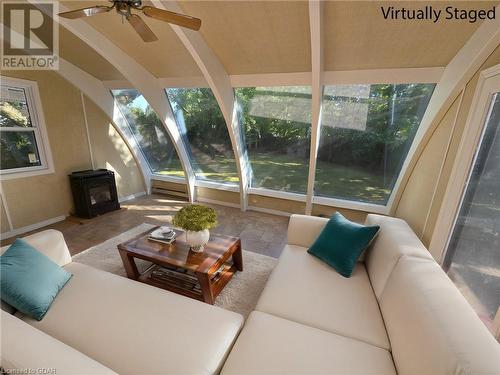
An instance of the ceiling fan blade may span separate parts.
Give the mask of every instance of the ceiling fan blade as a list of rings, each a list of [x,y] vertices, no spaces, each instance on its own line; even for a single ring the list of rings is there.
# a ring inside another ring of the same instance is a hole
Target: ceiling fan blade
[[[135,14],[132,14],[126,18],[128,21],[143,40],[145,42],[152,42],[158,40],[158,39],[151,29],[148,26],[139,16]]]
[[[149,6],[144,6],[142,9],[145,15],[153,18],[187,28],[197,31],[201,28],[201,20],[197,18],[165,10]]]
[[[58,15],[65,18],[71,19],[75,19],[83,17],[92,16],[96,14],[109,12],[114,7],[102,6],[98,5],[93,7],[79,9],[60,13]]]

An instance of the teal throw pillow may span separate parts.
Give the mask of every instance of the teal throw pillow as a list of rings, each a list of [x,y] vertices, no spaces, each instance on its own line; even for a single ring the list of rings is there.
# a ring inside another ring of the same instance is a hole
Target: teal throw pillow
[[[308,249],[308,253],[312,254],[332,267],[344,277],[350,277],[358,259],[377,234],[380,226],[366,226],[349,221],[337,211],[330,219],[312,246]]]
[[[46,256],[21,239],[17,239],[6,251],[0,258],[0,287],[1,299],[23,313],[37,320],[41,320],[45,315],[57,295],[71,277],[72,275],[52,261]]]

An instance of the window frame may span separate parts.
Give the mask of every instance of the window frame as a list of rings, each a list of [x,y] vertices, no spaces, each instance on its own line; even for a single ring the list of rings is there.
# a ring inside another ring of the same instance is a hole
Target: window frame
[[[318,160],[319,143],[321,138],[321,131],[324,127],[323,120],[323,109],[325,98],[325,90],[327,86],[362,85],[366,85],[370,86],[377,85],[400,85],[423,84],[430,84],[434,85],[429,100],[416,129],[415,134],[409,146],[406,154],[401,163],[401,168],[397,174],[390,192],[385,203],[368,202],[357,200],[338,197],[331,197],[320,195],[315,193],[315,187],[317,179],[317,175],[315,171],[312,183],[313,187],[312,202],[314,204],[336,207],[385,215],[390,215],[393,200],[398,188],[398,182],[399,176],[403,175],[405,171],[405,162],[410,155],[409,151],[415,142],[421,142],[417,138],[418,130],[422,124],[423,119],[436,90],[437,83],[424,79],[420,82],[419,80],[412,79],[410,80],[380,80],[380,83],[376,80],[372,80],[365,82],[350,81],[346,82],[323,82],[322,86],[321,105],[321,116],[318,127],[318,146],[316,152],[316,164]]]
[[[54,165],[46,127],[45,117],[43,112],[43,108],[40,96],[37,82],[18,78],[1,76],[1,82],[2,86],[10,86],[16,88],[23,89],[26,96],[26,100],[29,110],[32,127],[23,129],[3,128],[23,132],[33,132],[40,159],[40,165],[38,166],[15,168],[0,170],[0,180],[8,180],[35,176],[54,173]]]
[[[436,85],[438,81],[437,77],[441,75],[443,68],[422,68],[426,71],[415,73],[416,69],[399,69],[395,78],[393,70],[386,70],[364,71],[361,77],[351,74],[344,75],[349,72],[344,72],[327,75],[321,83],[322,93],[325,86],[331,85],[394,84],[430,83]],[[397,181],[385,204],[379,204],[338,198],[319,196],[313,193],[311,199],[312,204],[387,215],[391,212],[393,200],[397,193],[399,187]],[[233,90],[240,87],[251,87],[260,86],[264,87],[279,86],[307,86],[311,84],[308,79],[298,79],[296,74],[271,74],[267,75],[233,76],[238,78],[231,82]],[[250,194],[307,203],[308,193],[299,193],[275,190],[251,186],[251,178],[249,184],[246,195]],[[177,79],[172,82],[168,79],[160,79],[160,84],[164,91],[168,105],[172,110],[172,104],[169,99],[166,90],[173,88],[189,89],[194,88],[211,88],[207,84],[202,84],[203,80],[198,81],[194,80],[192,84],[180,84]],[[205,180],[195,177],[195,187],[202,187],[225,191],[240,192],[239,186],[221,181]],[[135,88],[127,82],[106,81],[104,86],[111,90],[120,89]],[[178,183],[185,182],[180,178],[152,173],[151,178]],[[425,111],[426,113],[430,103],[433,99],[435,91],[432,93]],[[412,140],[412,145],[422,140],[416,137]],[[404,164],[398,175],[404,174],[406,169]],[[405,160],[412,156],[407,153]],[[192,163],[189,159],[184,162]],[[250,161],[247,167],[251,168]],[[314,175],[313,182],[317,179]],[[321,121],[318,128],[321,129]]]
[[[243,143],[248,156],[248,162],[247,169],[251,172],[248,181],[248,194],[258,195],[267,197],[302,202],[306,202],[307,198],[307,194],[308,174],[306,177],[306,191],[303,193],[299,192],[274,189],[263,187],[253,185],[254,174],[252,167],[252,159],[246,148],[246,142],[244,141]],[[251,85],[252,81],[247,82],[243,79],[241,85],[236,86],[233,84],[232,86],[235,102],[238,102],[236,91],[241,88],[266,88],[289,87],[311,87],[311,103],[312,101],[312,87],[310,83],[298,84],[287,82],[283,84],[278,84],[276,85],[266,82],[262,85]],[[312,137],[312,131],[313,123],[312,125],[312,118],[308,126],[310,130],[309,141],[309,145],[311,145]],[[307,157],[307,166],[310,167],[310,153]],[[245,138],[247,137],[243,128],[241,132]],[[244,126],[243,122],[240,122],[240,126]],[[312,112],[312,104],[311,106],[311,114]]]
[[[153,169],[137,137],[132,129],[131,125],[124,112],[118,103],[115,95],[114,91],[125,90],[136,90],[140,95],[144,97],[142,93],[133,86],[120,85],[119,88],[111,88],[108,90],[111,96],[113,101],[114,111],[118,112],[123,120],[123,124],[127,127],[129,134],[128,136],[124,136],[125,138],[130,137],[137,146],[138,151],[141,155],[148,169],[151,176],[155,176],[157,179],[175,183],[185,183],[186,177],[164,175],[153,170]],[[173,141],[168,131],[167,130],[167,135],[173,144]],[[175,150],[178,157],[177,150]]]
[[[197,177],[197,170],[193,166],[193,161],[189,154],[192,150],[190,141],[187,136],[181,137],[186,149],[189,150],[188,157],[186,162],[190,164],[193,169],[194,175],[194,187],[202,187],[225,191],[240,192],[240,182],[233,183],[224,181],[213,180]],[[174,121],[177,128],[180,132],[180,127],[174,109],[174,107],[168,93],[168,90],[173,89],[182,89],[186,90],[193,89],[209,89],[212,94],[213,95],[222,114],[222,110],[216,97],[210,86],[198,85],[195,84],[187,86],[183,85],[177,86],[163,84],[162,86],[168,106],[173,115]],[[234,160],[236,168],[238,170],[236,155]],[[228,129],[228,137],[230,140],[231,136]],[[155,177],[159,175],[154,173]],[[232,150],[234,155],[235,150]]]
[[[463,201],[469,180],[473,170],[479,148],[487,126],[487,120],[492,109],[491,101],[500,84],[500,63],[481,72],[472,101],[456,156],[448,182],[442,203],[429,246],[429,251],[439,264],[443,264]]]

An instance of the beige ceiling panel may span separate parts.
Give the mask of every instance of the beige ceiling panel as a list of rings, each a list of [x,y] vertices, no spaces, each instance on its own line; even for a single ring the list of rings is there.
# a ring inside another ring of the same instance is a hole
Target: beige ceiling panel
[[[326,1],[325,6],[324,21],[325,51],[325,70],[346,70],[392,68],[431,67],[446,66],[479,26],[481,22],[471,23],[466,20],[444,20],[445,8],[450,5],[468,10],[482,8],[490,8],[498,2],[471,1],[467,2],[377,2],[364,1],[358,2]],[[436,10],[442,10],[441,19],[435,23],[431,20],[385,20],[382,14],[381,5],[386,9],[392,5],[396,8],[419,9],[431,6]]]
[[[164,22],[155,20],[143,15],[141,17],[158,37],[158,41],[147,43],[143,42],[126,20],[122,20],[122,17],[113,10],[112,12],[95,15],[91,17],[86,17],[85,21],[109,39],[125,52],[133,58],[155,76],[160,78],[165,77],[200,76],[202,75],[195,62],[168,24]],[[94,4],[105,5],[109,5],[108,1],[65,1],[61,3],[71,9],[75,9],[93,6]],[[144,2],[144,5],[152,5],[148,2]]]
[[[101,80],[123,80],[124,78],[122,74],[111,64],[79,38],[63,27],[59,27],[60,45],[60,56],[88,73]]]
[[[311,70],[310,39],[308,1],[179,1],[185,13],[198,17],[202,19],[202,26],[200,31],[209,46],[219,58],[229,74],[254,74],[299,72]]]

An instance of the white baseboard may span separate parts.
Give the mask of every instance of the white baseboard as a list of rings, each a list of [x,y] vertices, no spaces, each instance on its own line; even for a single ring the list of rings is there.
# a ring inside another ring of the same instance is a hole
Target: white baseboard
[[[133,199],[141,197],[146,195],[146,192],[144,191],[142,192],[140,192],[123,197],[122,197],[118,199],[119,203],[125,202]]]
[[[249,205],[248,210],[254,211],[271,214],[281,216],[291,217],[292,213],[283,211],[265,208],[252,206],[250,206]]]
[[[62,215],[56,217],[45,220],[34,224],[19,228],[11,230],[11,231],[0,234],[1,239],[5,239],[20,235],[31,231],[36,230],[49,225],[62,221],[66,219],[66,216]]]

